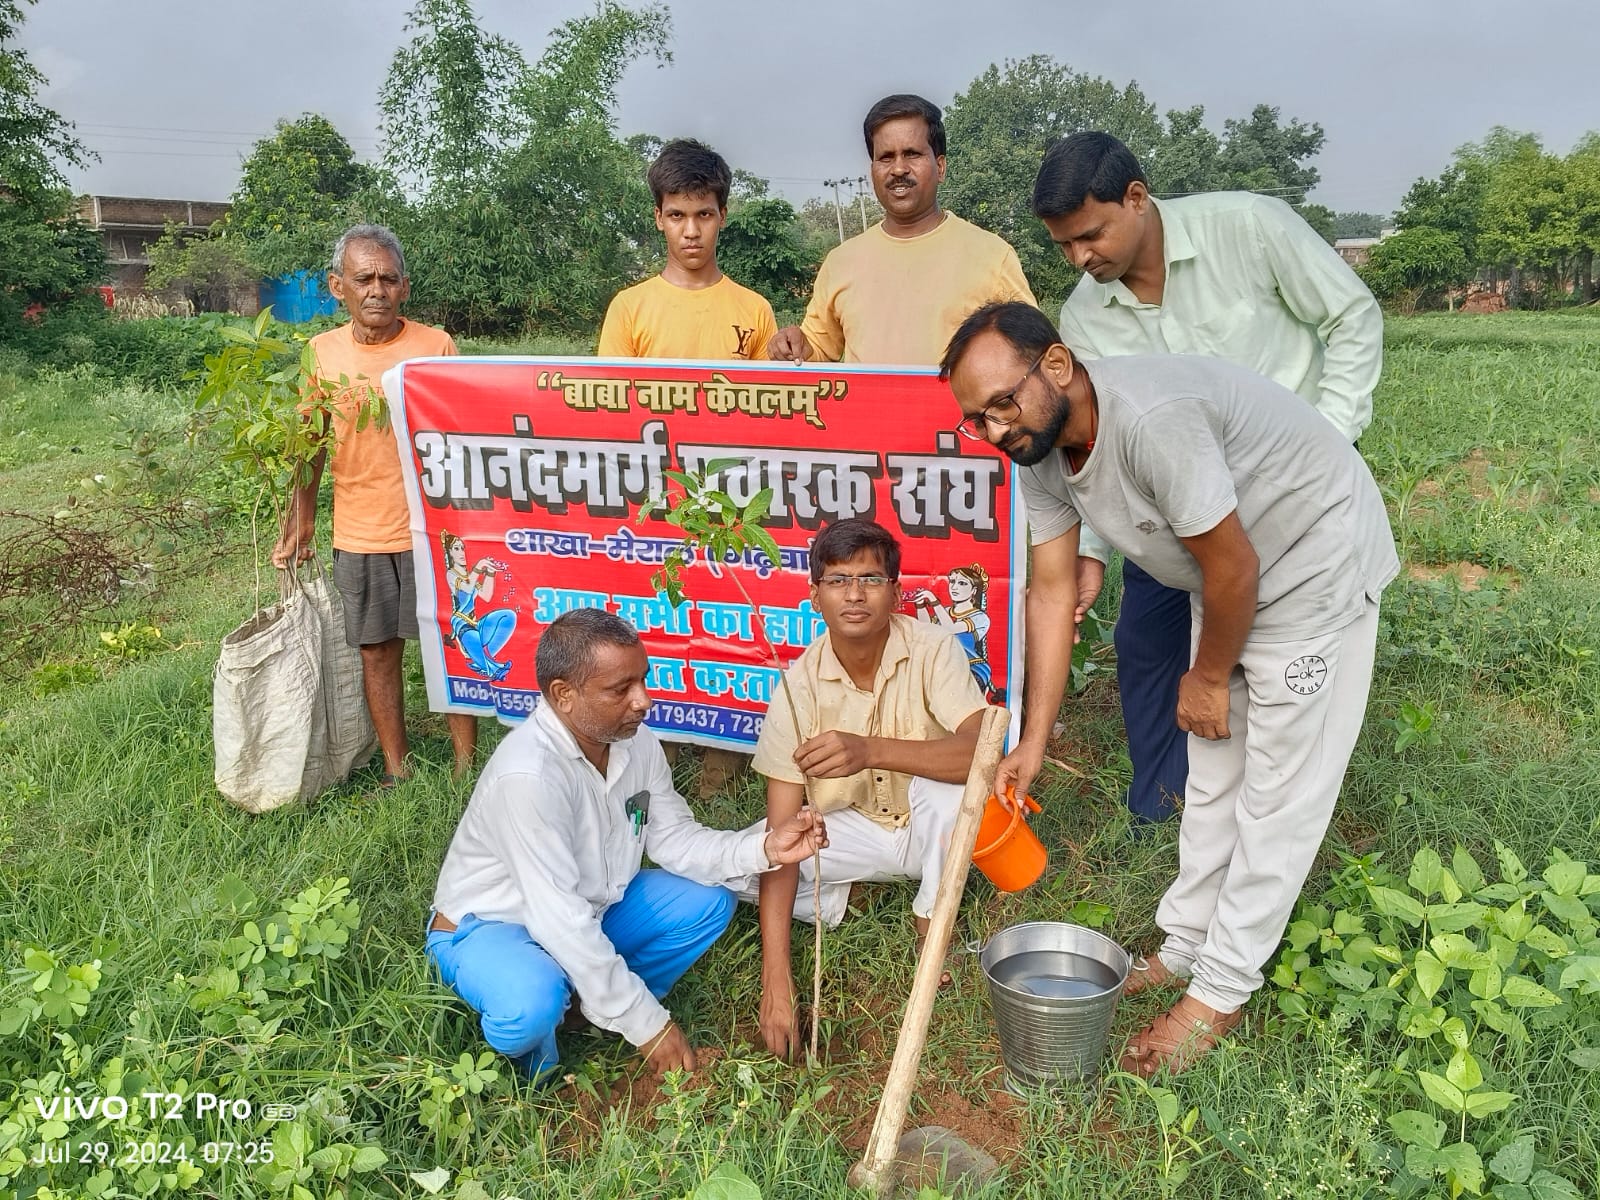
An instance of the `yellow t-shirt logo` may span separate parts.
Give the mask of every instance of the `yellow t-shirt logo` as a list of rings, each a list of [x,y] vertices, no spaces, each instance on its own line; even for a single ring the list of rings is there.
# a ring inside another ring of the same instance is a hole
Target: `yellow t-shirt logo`
[[[748,328],[733,325],[732,328],[736,336],[736,348],[734,352],[734,357],[749,359],[751,355],[751,343],[755,331],[753,326]]]

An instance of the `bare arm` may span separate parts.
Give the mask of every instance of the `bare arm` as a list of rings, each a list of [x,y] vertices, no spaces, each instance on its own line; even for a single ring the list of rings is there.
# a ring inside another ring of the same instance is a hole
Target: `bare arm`
[[[327,451],[325,447],[320,449],[310,464],[310,472],[308,481],[292,488],[286,506],[279,539],[271,554],[274,565],[281,569],[289,567],[293,563],[303,562],[312,557],[319,487],[326,463]],[[308,415],[306,419],[308,423],[317,418]]]
[[[1069,677],[1076,623],[1079,524],[1060,536],[1032,548],[1032,565],[1025,610],[1026,657],[1025,678],[1025,723],[1018,746],[999,763],[994,784],[996,793],[1013,786],[1019,796],[1026,793],[1042,766],[1047,743],[1061,707]]]
[[[799,878],[798,865],[787,865],[760,875],[758,911],[761,937],[762,981],[759,1023],[764,1044],[775,1056],[789,1062],[800,1043],[791,962],[791,925]],[[804,785],[769,778],[767,784],[767,828],[777,829],[800,811],[804,798]]]
[[[1259,579],[1259,559],[1235,511],[1207,532],[1181,540],[1202,568],[1203,618],[1194,665],[1179,681],[1177,721],[1180,728],[1212,741],[1228,738],[1229,682],[1255,618]]]

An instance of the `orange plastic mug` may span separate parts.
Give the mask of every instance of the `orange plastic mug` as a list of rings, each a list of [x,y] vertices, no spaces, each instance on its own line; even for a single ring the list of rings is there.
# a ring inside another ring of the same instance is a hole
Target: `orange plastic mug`
[[[1020,802],[1016,799],[1014,787],[1007,787],[1004,800],[993,794],[988,798],[971,859],[1001,892],[1012,892],[1024,889],[1038,880],[1047,865],[1047,851],[1026,822],[1026,811],[1040,812],[1042,807],[1030,796],[1024,795]]]

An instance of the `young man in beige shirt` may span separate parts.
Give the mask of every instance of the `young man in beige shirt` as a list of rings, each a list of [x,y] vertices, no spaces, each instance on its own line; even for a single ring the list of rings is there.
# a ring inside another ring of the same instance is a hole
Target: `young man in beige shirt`
[[[782,828],[807,799],[828,821],[829,850],[822,857],[821,921],[831,927],[843,920],[852,882],[921,880],[911,906],[919,939],[926,934],[947,846],[974,750],[985,701],[969,669],[966,652],[948,628],[898,614],[900,546],[886,529],[865,518],[849,518],[825,528],[811,547],[811,601],[823,615],[827,630],[788,668],[788,693],[778,691],[766,716],[754,756],[754,769],[767,777],[768,828]],[[787,1060],[799,1042],[790,954],[791,919],[814,921],[811,859],[759,876],[759,899],[762,952],[761,1033],[768,1050]]]

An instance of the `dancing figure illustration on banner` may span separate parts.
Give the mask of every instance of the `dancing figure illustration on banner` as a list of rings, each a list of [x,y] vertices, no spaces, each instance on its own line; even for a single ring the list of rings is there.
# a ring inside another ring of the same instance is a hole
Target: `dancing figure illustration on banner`
[[[492,682],[502,681],[513,666],[510,660],[499,660],[495,657],[508,643],[515,630],[516,614],[514,608],[500,607],[477,614],[478,601],[489,604],[495,596],[497,578],[503,576],[508,583],[511,575],[505,564],[486,556],[468,569],[466,542],[456,535],[445,529],[441,535],[452,607],[449,640],[456,644],[474,671]],[[509,595],[508,590],[502,597],[503,602]]]

